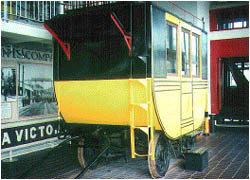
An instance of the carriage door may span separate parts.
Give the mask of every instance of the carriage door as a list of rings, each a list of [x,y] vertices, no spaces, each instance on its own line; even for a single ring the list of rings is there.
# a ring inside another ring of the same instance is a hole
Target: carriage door
[[[193,91],[192,84],[191,63],[191,36],[192,36],[191,32],[191,28],[190,26],[186,24],[181,22],[180,33],[180,57],[181,71],[180,69],[181,77],[181,134],[185,134],[193,130],[194,129],[193,108]]]

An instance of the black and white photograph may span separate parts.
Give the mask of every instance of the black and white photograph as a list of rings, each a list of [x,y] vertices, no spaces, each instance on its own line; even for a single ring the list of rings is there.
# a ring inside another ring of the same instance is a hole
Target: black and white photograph
[[[12,68],[2,68],[1,73],[1,102],[7,102],[16,101],[16,69]]]
[[[35,64],[23,64],[19,66],[19,75],[18,88],[19,94],[18,98],[19,106],[19,117],[25,117],[42,115],[53,114],[57,113],[56,101],[54,97],[54,91],[52,81],[52,77],[51,66],[40,64],[39,65]]]

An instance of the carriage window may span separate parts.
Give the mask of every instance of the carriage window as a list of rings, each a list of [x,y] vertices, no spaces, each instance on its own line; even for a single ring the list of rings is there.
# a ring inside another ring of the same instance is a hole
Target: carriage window
[[[182,45],[181,45],[182,61],[182,75],[185,76],[190,76],[190,59],[189,61],[190,55],[190,51],[189,53],[190,47],[190,37],[189,39],[190,35],[188,30],[182,29],[181,37],[181,41]]]
[[[200,58],[199,47],[199,36],[195,34],[192,34],[192,75],[198,77],[200,73],[199,68],[200,70],[199,66],[200,66],[199,60]]]
[[[177,26],[171,23],[167,22],[167,36],[166,40],[167,56],[167,73],[169,73],[176,74],[177,72],[176,48],[177,40]]]
[[[208,79],[208,74],[207,63],[208,65],[207,60],[207,34],[204,32],[202,32],[201,37],[201,51],[202,67],[202,79]]]

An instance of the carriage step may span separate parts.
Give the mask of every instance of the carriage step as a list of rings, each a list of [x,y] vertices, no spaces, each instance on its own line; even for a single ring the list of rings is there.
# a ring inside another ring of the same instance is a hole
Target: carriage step
[[[190,152],[188,152],[184,154],[185,156],[185,168],[188,170],[199,171],[203,171],[208,165],[208,153],[207,148],[200,148]]]
[[[148,157],[148,154],[141,154],[135,153],[136,156],[141,157]]]

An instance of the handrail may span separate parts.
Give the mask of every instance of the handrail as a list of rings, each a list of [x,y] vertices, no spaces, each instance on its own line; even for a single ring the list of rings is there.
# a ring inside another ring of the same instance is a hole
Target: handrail
[[[171,1],[168,2],[180,9],[186,13],[190,14],[192,17],[197,19],[201,21],[203,20],[194,15],[190,12],[186,10],[178,5]]]
[[[191,23],[195,24],[194,18],[195,19],[199,20],[202,24],[203,28],[202,26],[203,30],[205,25],[204,18],[201,19],[196,16],[182,7],[181,7],[175,3],[171,1],[168,1],[168,3],[169,3],[173,6],[174,6],[179,9],[183,11],[184,13],[183,12],[184,16],[184,20],[185,18],[185,13],[186,13],[192,16],[193,18],[193,22]]]

